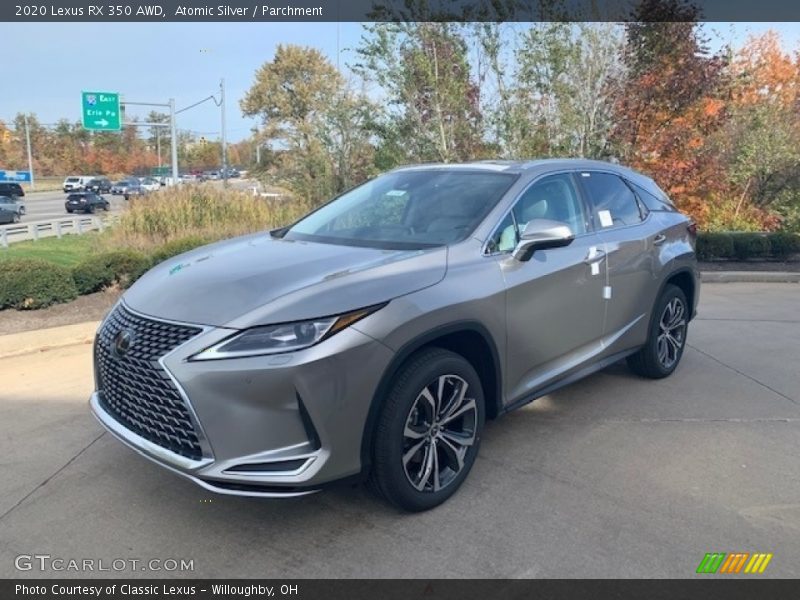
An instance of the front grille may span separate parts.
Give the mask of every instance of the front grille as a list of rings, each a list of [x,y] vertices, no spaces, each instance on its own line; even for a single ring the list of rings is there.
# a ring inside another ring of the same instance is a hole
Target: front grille
[[[202,457],[202,450],[187,407],[173,381],[157,360],[201,332],[200,328],[173,324],[142,317],[127,310],[120,303],[107,318],[97,336],[95,344],[95,359],[100,403],[108,413],[127,428],[144,438],[171,451],[196,461]],[[116,349],[118,334],[124,331],[131,335],[127,351]]]

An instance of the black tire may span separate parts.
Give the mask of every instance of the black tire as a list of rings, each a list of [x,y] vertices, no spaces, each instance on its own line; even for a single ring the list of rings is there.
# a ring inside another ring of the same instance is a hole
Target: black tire
[[[106,202],[103,206],[103,210],[106,212],[108,212],[110,209],[110,203]]]
[[[16,223],[15,224],[20,222],[20,216],[18,213],[14,213],[13,217],[12,218],[12,223]]]
[[[679,287],[669,284],[665,288],[655,304],[650,323],[647,341],[641,349],[627,359],[628,366],[635,373],[643,377],[654,379],[666,378],[677,368],[685,347],[691,310],[684,293]],[[665,324],[669,334],[665,330]]]
[[[73,212],[73,210],[72,209],[68,209],[65,211],[69,214],[72,214]]]
[[[90,214],[94,214],[96,210],[95,206],[94,205],[90,205],[87,209],[86,212]]]
[[[414,354],[394,377],[377,421],[369,485],[373,491],[400,509],[417,512],[430,509],[442,503],[455,493],[466,478],[477,456],[485,417],[484,396],[480,380],[474,368],[460,355],[444,349],[431,347]],[[438,417],[432,417],[438,408]]]

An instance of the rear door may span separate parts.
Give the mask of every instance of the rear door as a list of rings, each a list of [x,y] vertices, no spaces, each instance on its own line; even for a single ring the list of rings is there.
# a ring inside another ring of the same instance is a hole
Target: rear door
[[[605,342],[611,349],[620,351],[642,343],[646,335],[649,313],[653,302],[658,273],[656,249],[661,241],[655,220],[650,218],[647,208],[641,204],[628,184],[616,173],[593,171],[580,171],[579,179],[592,206],[594,223],[606,254],[607,270],[607,279],[603,294],[605,299]]]
[[[518,198],[511,212],[501,224],[489,246],[496,251],[507,288],[507,343],[505,381],[509,403],[521,400],[566,372],[584,363],[601,351],[600,339],[603,331],[604,302],[602,296],[605,279],[603,255],[599,238],[592,230],[588,209],[579,192],[573,172],[548,175],[533,182]],[[510,255],[527,221],[538,218],[555,220],[567,224],[576,237],[567,247],[537,250],[527,262],[521,262]]]

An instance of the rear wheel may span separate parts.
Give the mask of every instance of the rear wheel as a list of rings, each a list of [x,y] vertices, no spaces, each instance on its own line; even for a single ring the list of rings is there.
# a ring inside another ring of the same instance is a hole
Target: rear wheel
[[[103,206],[103,210],[106,212],[108,212],[110,209],[110,203],[106,202]]]
[[[685,294],[679,287],[671,285],[667,285],[656,303],[651,320],[647,342],[637,353],[629,357],[627,362],[632,371],[641,376],[654,379],[666,377],[676,369],[685,348],[690,311]]]
[[[14,213],[12,220],[13,223],[19,223],[20,221],[20,216],[18,213]]]
[[[87,212],[90,214],[94,214],[96,210],[95,207],[95,205],[91,205],[87,208]]]
[[[395,377],[377,423],[370,483],[373,490],[397,507],[410,511],[423,511],[437,506],[454,494],[466,478],[476,458],[485,417],[484,398],[480,380],[471,364],[458,354],[439,348],[429,348],[413,356]]]

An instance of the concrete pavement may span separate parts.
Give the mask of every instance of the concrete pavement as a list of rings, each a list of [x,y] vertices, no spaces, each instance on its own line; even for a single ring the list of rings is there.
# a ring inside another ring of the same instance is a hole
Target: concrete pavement
[[[690,327],[689,346],[676,374],[657,383],[636,378],[621,363],[487,425],[476,467],[461,490],[445,505],[422,515],[403,515],[374,500],[362,487],[344,487],[293,501],[270,501],[214,496],[139,457],[102,431],[89,414],[86,401],[92,387],[90,346],[80,345],[0,360],[0,461],[3,483],[0,493],[0,577],[82,576],[73,572],[15,571],[14,556],[41,553],[68,559],[193,559],[195,571],[182,573],[126,571],[101,575],[238,577],[691,577],[706,551],[774,553],[765,576],[797,577],[800,560],[800,389],[800,284],[704,284],[699,317]]]

